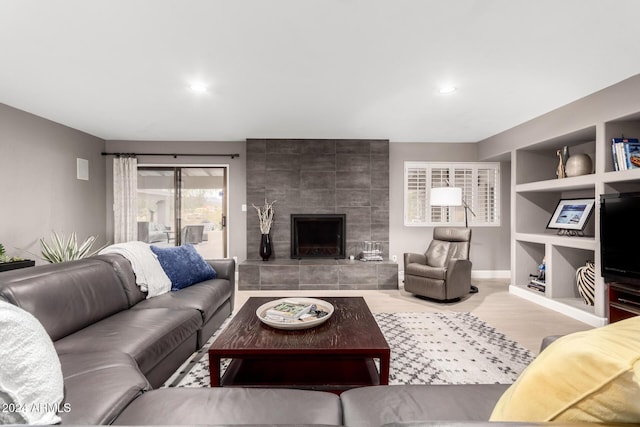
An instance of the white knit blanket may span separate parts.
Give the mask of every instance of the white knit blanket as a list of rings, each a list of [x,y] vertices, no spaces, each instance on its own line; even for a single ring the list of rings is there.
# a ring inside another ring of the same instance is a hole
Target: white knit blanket
[[[60,362],[52,341],[42,325],[34,316],[20,308],[4,301],[0,301],[0,406],[0,424],[55,424],[61,421],[57,414],[64,396],[63,376]]]
[[[159,262],[157,257],[151,249],[149,244],[137,241],[121,243],[108,246],[100,251],[100,254],[104,254],[113,253],[121,255],[130,261],[134,273],[136,278],[136,283],[142,291],[148,292],[147,298],[149,298],[163,294],[170,291],[172,284]]]

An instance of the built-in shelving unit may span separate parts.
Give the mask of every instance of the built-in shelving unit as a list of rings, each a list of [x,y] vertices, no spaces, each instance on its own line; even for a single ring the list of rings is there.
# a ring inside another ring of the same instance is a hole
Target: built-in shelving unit
[[[511,153],[512,167],[512,225],[512,274],[510,291],[519,296],[597,327],[607,323],[607,287],[600,275],[599,220],[599,199],[601,194],[630,191],[640,191],[640,169],[615,171],[611,148],[611,140],[615,137],[640,137],[640,113],[602,123],[596,123],[591,126],[516,149]],[[569,198],[594,198],[596,203],[582,237],[558,235],[556,230],[547,229],[547,225],[560,199]],[[556,173],[559,159],[556,153],[566,145],[571,155],[586,153],[593,159],[594,169],[592,174],[558,179]],[[577,290],[575,275],[577,268],[584,265],[589,260],[594,260],[596,267],[596,282],[595,303],[592,307],[584,303]],[[531,274],[536,274],[543,258],[546,262],[546,286],[544,292],[527,288]]]

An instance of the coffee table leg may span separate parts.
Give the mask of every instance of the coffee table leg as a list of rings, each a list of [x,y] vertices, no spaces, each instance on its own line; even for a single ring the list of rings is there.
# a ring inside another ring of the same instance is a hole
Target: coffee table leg
[[[220,366],[221,358],[213,355],[209,352],[209,363],[210,379],[210,383],[211,387],[220,387]]]
[[[390,353],[386,353],[380,356],[380,385],[389,385],[390,363]]]

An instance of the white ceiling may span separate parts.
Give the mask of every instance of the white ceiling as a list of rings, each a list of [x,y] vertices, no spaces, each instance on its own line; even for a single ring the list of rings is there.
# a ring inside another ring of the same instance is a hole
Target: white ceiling
[[[106,139],[235,141],[247,138],[387,138],[395,142],[476,142],[640,72],[640,0],[0,0],[0,102]],[[192,81],[202,81],[210,87],[207,93],[194,93],[188,88]],[[437,92],[441,84],[457,85],[457,92],[446,96]]]

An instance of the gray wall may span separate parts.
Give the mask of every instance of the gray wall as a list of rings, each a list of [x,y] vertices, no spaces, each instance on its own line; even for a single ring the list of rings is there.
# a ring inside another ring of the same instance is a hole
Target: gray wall
[[[40,251],[39,238],[44,237],[49,240],[52,231],[68,234],[75,231],[81,241],[91,235],[97,235],[99,240],[96,249],[106,242],[105,187],[105,173],[104,160],[100,154],[104,147],[104,140],[0,103],[0,181],[2,200],[0,212],[0,241],[10,255],[33,259],[33,255],[15,248],[25,249],[39,255]],[[76,158],[88,159],[89,163],[89,181],[77,180],[76,175]]]
[[[212,157],[180,156],[176,158],[172,156],[138,156],[138,163],[148,165],[175,165],[182,166],[205,165],[228,165],[228,228],[229,250],[228,257],[237,257],[239,261],[246,259],[246,212],[242,211],[242,205],[246,205],[246,142],[190,141],[135,141],[111,140],[106,142],[106,152],[165,153],[216,154],[231,154],[236,153],[241,155],[233,159],[226,157]],[[107,186],[107,227],[111,240],[113,235],[113,213],[112,156],[106,156],[102,161],[106,164]]]
[[[639,74],[595,93],[493,136],[478,142],[478,149],[479,159],[486,159],[503,157],[513,150],[591,126],[595,123],[609,121],[637,113],[640,109],[640,74]]]
[[[239,153],[240,157],[235,159],[211,157],[139,157],[139,163],[159,165],[229,165],[229,257],[237,256],[240,261],[247,259],[247,214],[241,207],[247,204],[247,161],[245,141],[229,142],[131,141],[106,141],[33,115],[0,104],[0,178],[5,186],[2,191],[4,208],[0,210],[0,240],[12,255],[21,255],[15,248],[22,248],[39,253],[38,239],[49,235],[52,230],[67,232],[76,231],[80,238],[98,234],[102,243],[112,240],[112,157],[99,155],[103,151],[120,152]],[[389,143],[389,256],[396,255],[401,262],[403,252],[423,252],[431,238],[432,229],[427,227],[404,227],[403,222],[403,180],[404,160],[440,161],[482,161],[484,157],[478,157],[477,144]],[[510,169],[508,164],[502,164],[502,227],[474,227],[472,250],[473,270],[509,270],[509,203]],[[89,159],[90,181],[76,180],[76,157]],[[251,217],[255,216],[254,208],[248,207]]]
[[[432,237],[433,227],[404,227],[404,196],[403,192],[404,182],[404,161],[455,162],[466,162],[479,161],[477,153],[477,145],[473,143],[390,143],[390,256],[396,255],[399,263],[399,268],[403,271],[402,260],[404,252],[424,253]],[[473,227],[470,257],[473,263],[473,270],[510,270],[510,163],[501,163],[501,227]]]
[[[247,139],[247,198],[249,205],[263,206],[265,198],[269,201],[276,200],[273,226],[271,232],[274,258],[290,259],[290,213],[345,213],[347,230],[346,255],[357,255],[362,241],[371,240],[382,242],[384,256],[388,256],[389,228],[389,142],[385,140],[325,140],[303,139]],[[260,228],[255,208],[251,207],[251,213],[247,219],[247,259],[259,259]]]

